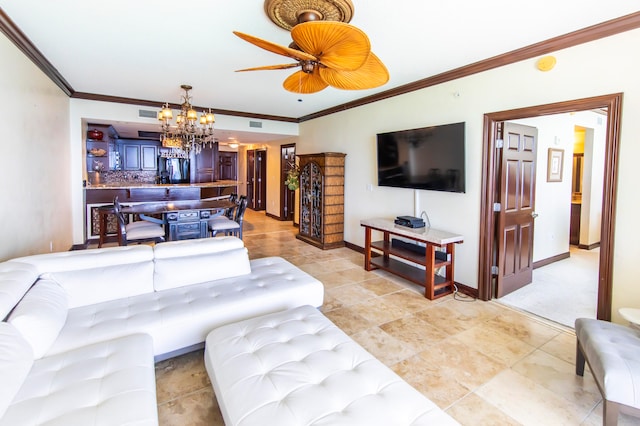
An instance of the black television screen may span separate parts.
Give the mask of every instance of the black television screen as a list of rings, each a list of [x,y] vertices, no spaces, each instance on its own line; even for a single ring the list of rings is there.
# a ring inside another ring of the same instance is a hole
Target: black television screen
[[[377,134],[378,185],[383,186],[421,189],[465,193],[465,122]]]

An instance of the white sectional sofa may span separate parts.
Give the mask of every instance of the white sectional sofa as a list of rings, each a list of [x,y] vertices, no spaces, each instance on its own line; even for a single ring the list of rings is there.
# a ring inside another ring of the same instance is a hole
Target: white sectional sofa
[[[35,424],[58,425],[136,425],[157,424],[154,362],[201,346],[209,332],[216,327],[241,320],[305,305],[320,306],[323,301],[323,287],[320,282],[283,259],[275,257],[250,260],[241,240],[234,237],[219,237],[159,244],[154,247],[143,245],[28,256],[0,263],[0,350],[0,425]]]

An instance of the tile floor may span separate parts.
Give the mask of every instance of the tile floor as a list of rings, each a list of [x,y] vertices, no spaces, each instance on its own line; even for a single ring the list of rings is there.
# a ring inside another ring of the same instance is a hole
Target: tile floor
[[[282,256],[322,281],[326,289],[326,298],[322,311],[349,335],[420,391],[464,425],[601,425],[601,397],[588,371],[583,378],[574,375],[575,337],[572,330],[494,302],[462,301],[449,296],[431,302],[421,296],[419,287],[385,273],[364,271],[362,255],[347,248],[322,251],[298,240],[291,222],[278,222],[248,209],[245,221],[245,242],[251,257]],[[202,350],[161,362],[156,365],[158,407],[161,425],[222,425],[223,421],[204,367]],[[620,425],[640,424],[639,420],[621,415]]]

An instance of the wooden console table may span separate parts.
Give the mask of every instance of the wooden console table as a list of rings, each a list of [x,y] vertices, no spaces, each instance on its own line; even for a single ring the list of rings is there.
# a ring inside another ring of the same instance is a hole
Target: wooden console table
[[[454,288],[454,244],[463,242],[463,236],[431,228],[412,228],[396,225],[393,220],[377,218],[372,219],[361,220],[361,224],[365,229],[365,270],[370,271],[376,269],[382,269],[425,287],[425,297],[432,300],[443,296],[452,293]],[[425,244],[425,247],[415,245],[399,246],[393,245],[391,239],[392,234],[398,236]],[[373,242],[371,236],[372,230],[383,232],[383,240]],[[445,276],[436,275],[435,273],[440,267],[445,267]],[[402,259],[411,263],[404,262],[397,259]],[[424,249],[424,253],[419,252]]]

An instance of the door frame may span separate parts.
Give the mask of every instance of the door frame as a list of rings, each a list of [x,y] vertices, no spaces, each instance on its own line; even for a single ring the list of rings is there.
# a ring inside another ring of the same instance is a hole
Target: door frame
[[[535,106],[484,114],[482,173],[482,189],[479,248],[478,297],[485,301],[493,298],[492,289],[493,277],[491,271],[493,249],[496,229],[493,208],[495,198],[497,169],[496,158],[496,130],[499,123],[503,121],[603,108],[607,108],[607,121],[601,228],[601,237],[599,267],[597,313],[597,319],[611,321],[612,289],[613,246],[614,239],[617,184],[617,171],[620,137],[621,112],[623,93],[616,93],[606,95]]]

